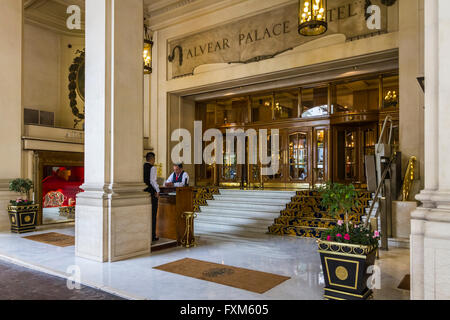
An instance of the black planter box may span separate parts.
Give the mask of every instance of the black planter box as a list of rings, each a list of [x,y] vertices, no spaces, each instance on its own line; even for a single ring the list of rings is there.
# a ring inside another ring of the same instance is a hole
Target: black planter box
[[[341,300],[367,300],[372,296],[372,292],[367,285],[367,281],[371,275],[367,271],[368,267],[374,265],[376,257],[376,247],[372,246],[353,245],[319,240],[318,243],[325,283],[324,299]]]
[[[19,206],[8,206],[8,212],[11,225],[11,232],[16,233],[25,233],[35,231],[36,227],[37,214],[39,207],[38,203],[33,205]]]

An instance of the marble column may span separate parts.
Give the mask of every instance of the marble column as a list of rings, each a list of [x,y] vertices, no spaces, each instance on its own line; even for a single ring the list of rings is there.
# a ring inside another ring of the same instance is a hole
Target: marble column
[[[399,10],[397,15],[399,20],[399,36],[398,34],[399,46],[400,106],[400,148],[402,155],[402,168],[406,169],[409,160],[411,156],[415,156],[417,160],[416,180],[412,187],[411,196],[415,196],[424,186],[423,176],[424,170],[424,94],[417,81],[416,77],[424,75],[423,64],[423,0],[408,0],[398,2]]]
[[[0,68],[1,72],[0,83],[0,108],[1,112],[0,123],[0,154],[1,158],[0,175],[0,230],[7,230],[10,226],[6,209],[9,201],[18,196],[8,191],[8,182],[13,179],[21,177],[21,156],[22,148],[21,144],[22,124],[22,67],[23,23],[23,4],[22,0],[1,0],[0,5]]]
[[[151,204],[149,194],[142,191],[145,187],[142,179],[143,125],[143,69],[142,60],[143,38],[143,0],[97,0],[86,2],[86,84],[85,159],[85,184],[81,187],[85,192],[77,195],[76,220],[76,256],[103,262],[111,262],[149,253],[151,244]]]
[[[415,198],[422,202],[422,206],[415,210],[411,215],[411,299],[450,299],[450,153],[450,146],[448,142],[450,137],[450,94],[447,90],[450,86],[450,65],[449,61],[450,43],[450,0],[425,0],[425,77],[426,81],[425,108],[425,189]]]

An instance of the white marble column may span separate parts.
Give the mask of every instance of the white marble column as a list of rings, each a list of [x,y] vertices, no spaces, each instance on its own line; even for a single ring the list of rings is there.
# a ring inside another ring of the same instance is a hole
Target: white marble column
[[[86,64],[85,183],[81,188],[86,191],[77,195],[76,220],[76,255],[98,261],[115,261],[149,253],[151,244],[151,207],[149,195],[141,190],[145,188],[142,177],[143,163],[142,157],[143,147],[143,65],[142,60],[143,38],[143,0],[97,0],[86,2]]]
[[[425,189],[415,198],[424,204],[412,213],[411,230],[411,299],[450,299],[450,143],[450,95],[448,91],[450,84],[450,14],[450,0],[425,0],[425,85],[426,89],[425,98]]]
[[[22,122],[22,60],[23,16],[23,4],[22,0],[1,0],[0,5],[0,68],[1,72],[0,81],[0,108],[1,112],[0,123],[0,154],[1,158],[0,175],[0,230],[7,230],[10,226],[6,209],[8,204],[16,195],[8,191],[8,182],[12,179],[21,177],[21,156],[22,148],[21,144]]]

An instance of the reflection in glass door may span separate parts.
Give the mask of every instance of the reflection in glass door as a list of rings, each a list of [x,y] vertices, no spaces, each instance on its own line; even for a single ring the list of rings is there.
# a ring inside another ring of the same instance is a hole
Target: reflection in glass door
[[[225,152],[223,158],[223,162],[221,176],[221,180],[229,182],[238,182],[238,169],[237,162],[236,153],[229,153]]]
[[[291,181],[298,181],[303,182],[308,180],[309,175],[308,158],[309,154],[308,147],[308,132],[299,132],[289,135],[289,173]]]
[[[356,144],[355,140],[357,131],[353,130],[346,130],[345,133],[345,180],[357,180],[357,161],[356,157],[357,155]]]
[[[283,152],[283,148],[282,135],[278,134],[279,135],[274,135],[275,139],[278,139],[279,143],[278,163],[279,163],[278,170],[272,174],[270,175],[265,175],[263,179],[264,179],[264,182],[284,182],[283,179],[284,178],[283,171],[283,165],[284,161]],[[268,132],[267,143],[267,156],[271,158],[272,152],[272,136],[270,132]],[[273,162],[269,161],[271,162],[267,165],[263,165],[263,167],[271,167]]]
[[[315,150],[314,171],[315,169],[314,176],[314,184],[321,183],[325,182],[326,172],[326,160],[325,156],[326,154],[326,150],[327,142],[326,144],[327,133],[325,129],[317,129],[313,132],[315,132]]]

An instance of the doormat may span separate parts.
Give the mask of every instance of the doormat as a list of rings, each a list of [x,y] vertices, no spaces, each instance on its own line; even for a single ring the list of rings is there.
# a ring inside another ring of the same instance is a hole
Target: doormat
[[[262,294],[291,278],[268,273],[241,268],[186,258],[163,265],[153,268],[160,270],[173,273],[198,279],[212,282],[257,293]]]
[[[48,244],[60,247],[65,247],[74,246],[75,244],[75,238],[76,237],[63,234],[52,232],[51,233],[47,233],[36,235],[24,237],[22,238],[26,239],[39,242]]]
[[[405,275],[403,279],[400,283],[398,287],[398,289],[407,290],[411,291],[410,290],[410,275],[408,274],[406,275]]]

